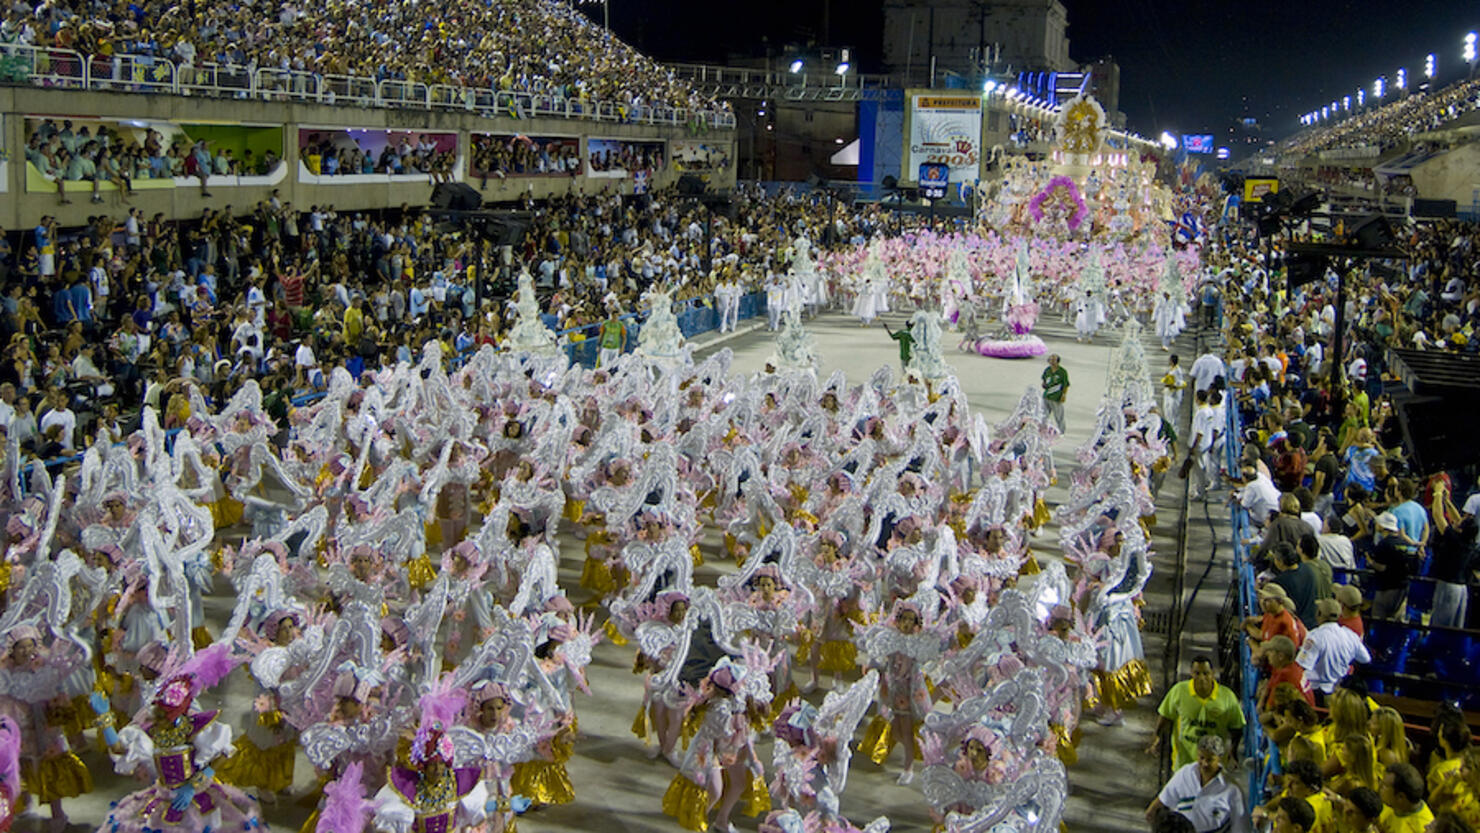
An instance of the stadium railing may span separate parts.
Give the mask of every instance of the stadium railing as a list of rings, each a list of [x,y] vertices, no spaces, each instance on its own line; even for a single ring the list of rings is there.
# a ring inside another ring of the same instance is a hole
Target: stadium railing
[[[128,54],[86,56],[74,50],[13,44],[0,46],[0,82],[97,91],[190,95],[355,105],[365,107],[440,110],[482,110],[493,116],[545,117],[659,125],[696,126],[719,129],[736,127],[735,114],[721,109],[696,110],[664,106],[628,105],[616,102],[451,85],[430,85],[400,80],[288,70],[212,63],[181,64],[162,57]]]
[[[1257,694],[1259,670],[1254,666],[1248,641],[1237,635],[1239,666],[1241,674],[1238,689],[1246,721],[1243,737],[1245,762],[1250,763],[1245,797],[1249,811],[1264,802],[1266,785],[1270,774],[1279,771],[1278,749],[1267,737],[1260,722]],[[1248,547],[1244,542],[1251,532],[1252,524],[1247,512],[1237,501],[1231,501],[1230,524],[1234,560],[1236,612],[1231,626],[1240,629],[1245,617],[1258,615],[1257,582]],[[1240,419],[1237,407],[1228,407],[1224,465],[1229,472],[1238,472],[1242,451]]]

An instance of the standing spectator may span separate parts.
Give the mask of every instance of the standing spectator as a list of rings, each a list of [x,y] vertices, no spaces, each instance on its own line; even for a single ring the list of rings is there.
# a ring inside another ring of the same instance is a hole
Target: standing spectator
[[[1295,606],[1295,614],[1308,630],[1316,626],[1315,607],[1317,596],[1317,581],[1314,569],[1300,558],[1294,547],[1282,543],[1275,548],[1272,568],[1275,573],[1269,581],[1282,587]]]
[[[1197,745],[1203,736],[1211,734],[1228,739],[1233,750],[1241,744],[1245,720],[1239,700],[1232,690],[1218,684],[1211,659],[1205,656],[1198,656],[1191,661],[1191,678],[1178,683],[1168,690],[1158,709],[1158,720],[1154,736],[1146,752],[1155,755],[1164,738],[1171,735],[1173,769],[1195,762]]]
[[[1047,360],[1047,366],[1042,375],[1043,400],[1049,413],[1061,434],[1065,432],[1064,404],[1070,384],[1068,371],[1060,365],[1060,357],[1056,354],[1050,354]]]
[[[1309,632],[1296,657],[1296,662],[1305,671],[1305,678],[1311,687],[1328,695],[1334,691],[1336,684],[1350,673],[1352,663],[1370,663],[1372,658],[1358,635],[1340,623],[1342,605],[1334,599],[1320,599],[1316,604],[1318,626]]]
[[[1255,553],[1255,564],[1263,568],[1268,562],[1271,551],[1280,544],[1287,544],[1296,548],[1303,537],[1310,535],[1309,527],[1301,518],[1299,500],[1294,494],[1286,492],[1278,497],[1278,513],[1266,524],[1262,541]]]
[[[1222,762],[1227,749],[1226,740],[1209,733],[1198,740],[1196,750],[1196,760],[1178,769],[1147,808],[1146,817],[1148,822],[1153,822],[1165,811],[1173,811],[1184,816],[1191,822],[1196,833],[1251,833],[1242,793],[1233,781],[1224,777]]]
[[[66,394],[64,390],[54,387],[47,395],[48,410],[43,413],[38,424],[38,431],[44,434],[55,425],[61,430],[56,438],[64,452],[70,453],[74,450],[75,434],[77,419],[75,413],[68,407]]]
[[[1447,487],[1442,480],[1436,482],[1433,498],[1432,516],[1437,534],[1434,539],[1433,558],[1430,568],[1430,576],[1435,579],[1436,585],[1430,621],[1432,626],[1463,628],[1467,623],[1468,581],[1475,571],[1477,528],[1475,516],[1471,514],[1461,516],[1454,505]]]
[[[1398,520],[1389,512],[1383,512],[1377,516],[1374,523],[1376,543],[1368,559],[1368,565],[1374,572],[1374,584],[1375,592],[1372,608],[1372,617],[1379,619],[1406,618],[1405,606],[1413,567],[1410,550],[1405,547]]]

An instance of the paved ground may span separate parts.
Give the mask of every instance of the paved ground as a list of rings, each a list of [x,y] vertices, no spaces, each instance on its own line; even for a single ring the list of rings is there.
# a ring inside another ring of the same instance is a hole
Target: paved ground
[[[633,648],[603,644],[596,649],[589,679],[595,696],[576,698],[582,734],[568,770],[577,790],[576,803],[527,815],[519,820],[520,833],[555,831],[678,831],[678,826],[659,812],[660,799],[674,773],[666,763],[648,759],[630,729],[641,695],[640,678],[631,673]],[[1157,762],[1141,752],[1150,734],[1156,695],[1128,713],[1124,726],[1085,725],[1079,764],[1070,770],[1071,797],[1065,823],[1070,831],[1142,831],[1141,812],[1158,786]],[[1104,389],[1107,365],[1119,335],[1105,335],[1092,344],[1075,344],[1070,328],[1055,320],[1044,322],[1038,331],[1069,370],[1072,386],[1067,401],[1068,433],[1055,453],[1063,483],[1073,466],[1072,449],[1086,438]],[[857,755],[842,806],[845,813],[860,824],[886,812],[900,831],[928,831],[930,822],[918,791],[895,784],[900,752],[883,771]],[[828,314],[807,324],[816,337],[824,375],[843,368],[851,381],[861,381],[882,363],[898,364],[897,349],[880,325],[862,329],[854,318]],[[1005,417],[1028,386],[1037,387],[1043,360],[995,360],[951,351],[948,355],[972,407],[983,411],[989,423]],[[1147,613],[1169,610],[1179,549],[1182,483],[1171,476],[1159,501],[1155,542],[1157,573],[1147,591]],[[77,831],[94,829],[107,812],[108,803],[122,797],[134,785],[112,775],[103,759],[95,755],[87,759],[99,784],[93,794],[67,803]],[[759,371],[773,350],[772,337],[754,328],[720,343],[734,352],[737,372]],[[275,830],[297,829],[309,811],[282,795],[266,806],[266,819]],[[578,542],[566,542],[560,581],[576,594],[582,555]],[[1144,637],[1153,679],[1162,680],[1164,636],[1148,631]],[[1200,623],[1223,599],[1215,578],[1200,594],[1194,623]],[[237,676],[222,695],[228,709],[243,707],[251,695],[250,682]],[[1040,557],[1057,557],[1057,533],[1051,526],[1033,544]],[[219,626],[229,611],[230,597],[209,598],[209,618]],[[312,783],[312,772],[301,756],[293,795],[302,795]],[[712,557],[697,579],[708,584],[727,565]],[[1189,558],[1194,580],[1207,561],[1207,548]],[[33,814],[19,823],[18,830],[42,830],[42,820]],[[1055,504],[1065,496],[1061,486],[1049,491],[1049,504]],[[888,315],[892,328],[904,323],[903,314]],[[1161,353],[1148,343],[1151,361],[1160,362]],[[699,356],[717,348],[711,335]],[[753,830],[755,822],[746,818],[738,827]],[[709,536],[708,551],[717,551],[715,536]]]

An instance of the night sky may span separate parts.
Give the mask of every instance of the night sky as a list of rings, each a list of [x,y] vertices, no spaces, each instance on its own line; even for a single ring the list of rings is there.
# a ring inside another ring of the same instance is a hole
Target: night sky
[[[1350,93],[1386,73],[1391,88],[1397,67],[1406,66],[1410,83],[1422,79],[1424,55],[1437,52],[1442,82],[1465,72],[1460,55],[1463,33],[1480,27],[1480,10],[1473,4],[1424,0],[1391,3],[1296,0],[1289,2],[1170,2],[1162,0],[1063,0],[1069,11],[1071,54],[1079,62],[1112,54],[1122,69],[1121,104],[1131,128],[1152,136],[1164,128],[1179,132],[1217,132],[1244,115],[1258,118],[1272,137],[1292,132],[1300,114]],[[721,61],[731,54],[763,54],[767,43],[777,52],[784,44],[809,41],[854,46],[863,71],[877,70],[882,12],[879,2],[832,0],[829,32],[823,36],[824,0],[756,0],[700,3],[671,0],[611,0],[612,27],[620,36],[659,59]],[[599,21],[600,4],[586,7]]]

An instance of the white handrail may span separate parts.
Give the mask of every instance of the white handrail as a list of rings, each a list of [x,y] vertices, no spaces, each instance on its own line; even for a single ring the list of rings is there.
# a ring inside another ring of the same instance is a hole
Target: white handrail
[[[29,82],[38,86],[121,92],[145,92],[247,98],[270,101],[312,101],[331,104],[350,103],[365,106],[486,111],[491,114],[657,124],[699,123],[718,128],[734,128],[735,116],[721,109],[696,111],[665,106],[635,105],[606,100],[585,100],[553,94],[505,91],[492,88],[415,82],[348,75],[321,75],[310,71],[219,64],[212,62],[181,64],[164,57],[126,53],[85,56],[74,50],[18,44],[0,45],[0,80]]]

